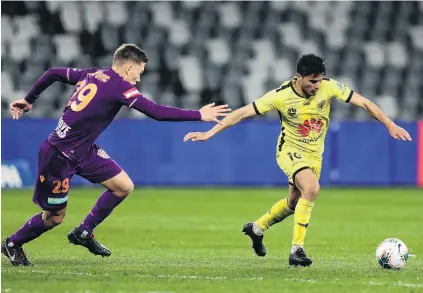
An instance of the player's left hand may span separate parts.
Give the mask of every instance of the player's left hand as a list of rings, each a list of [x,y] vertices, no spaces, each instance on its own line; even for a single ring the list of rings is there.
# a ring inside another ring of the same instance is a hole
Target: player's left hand
[[[183,141],[185,142],[189,140],[192,140],[193,142],[200,141],[205,141],[209,139],[211,137],[208,132],[192,132],[190,133],[189,133],[185,136]]]
[[[20,115],[29,111],[32,109],[32,104],[28,103],[25,99],[20,99],[15,101],[10,104],[10,110],[12,114],[12,116],[14,120],[18,120]]]
[[[394,139],[399,140],[401,139],[405,141],[407,140],[410,141],[412,140],[408,132],[404,129],[395,124],[393,126],[388,129],[390,134]]]
[[[217,122],[218,124],[225,125],[224,123],[220,121],[220,120],[216,118],[219,117],[230,115],[227,113],[231,111],[231,110],[226,103],[226,105],[215,106],[215,103],[211,103],[203,107],[199,110],[201,114],[201,120],[210,122],[213,121]]]

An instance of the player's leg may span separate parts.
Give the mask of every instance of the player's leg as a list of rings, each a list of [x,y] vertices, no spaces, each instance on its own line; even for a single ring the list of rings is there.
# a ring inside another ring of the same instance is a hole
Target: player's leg
[[[66,212],[66,208],[58,211],[44,211],[31,217],[23,226],[12,235],[4,240],[1,244],[1,250],[4,255],[9,258],[12,264],[17,266],[19,265],[28,266],[32,264],[27,258],[22,246],[27,243],[37,238],[48,231],[59,225],[62,221]]]
[[[68,234],[68,238],[70,242],[76,245],[81,245],[85,247],[92,253],[96,255],[107,256],[111,255],[111,251],[96,241],[93,235],[94,229],[108,217],[112,212],[128,195],[132,193],[134,186],[132,181],[126,173],[120,168],[118,164],[111,159],[98,147],[94,146],[91,154],[86,158],[81,170],[78,174],[83,177],[94,183],[99,183],[107,188],[100,196],[92,209],[80,225]]]
[[[72,175],[72,170],[68,166],[67,159],[61,156],[52,146],[45,142],[41,145],[39,155],[39,172],[34,192],[33,201],[44,211],[33,216],[19,229],[13,234],[5,239],[1,244],[1,251],[10,260],[13,265],[31,265],[26,256],[22,246],[27,243],[37,238],[61,223],[66,213],[67,197],[70,182]]]
[[[301,195],[296,206],[294,216],[294,227],[291,254],[289,258],[289,264],[294,265],[309,266],[312,262],[312,260],[306,256],[304,249],[304,241],[306,236],[306,232],[310,221],[311,215],[315,200],[318,195],[320,188],[316,174],[312,170],[311,168],[305,168],[293,174],[293,182],[295,186],[297,186],[301,193]]]
[[[282,221],[294,213],[295,205],[301,195],[300,191],[295,187],[292,181],[292,176],[296,170],[303,168],[308,168],[309,163],[305,159],[296,149],[286,147],[277,152],[277,163],[284,173],[288,176],[289,182],[289,193],[288,197],[281,200],[272,206],[270,210],[255,222],[245,224],[242,231],[251,238],[253,244],[252,246],[256,254],[260,256],[266,255],[266,250],[263,244],[263,232],[267,230],[271,226]]]
[[[77,229],[81,230],[90,235],[96,227],[106,219],[112,212],[126,197],[132,193],[134,187],[132,182],[128,175],[122,170],[118,175],[101,183],[104,187],[108,188],[101,195],[98,199],[95,205],[87,216]]]
[[[266,256],[266,249],[263,243],[263,233],[271,226],[282,221],[294,213],[295,206],[301,194],[299,190],[290,184],[289,187],[289,196],[279,201],[271,207],[269,211],[257,220],[257,221],[245,224],[242,231],[251,238],[253,243],[252,247],[258,256]]]
[[[301,196],[301,193],[298,188],[290,184],[289,185],[289,193],[288,197],[281,200],[274,204],[268,212],[258,219],[255,223],[263,232],[273,225],[283,221],[286,218],[293,214],[296,204]]]

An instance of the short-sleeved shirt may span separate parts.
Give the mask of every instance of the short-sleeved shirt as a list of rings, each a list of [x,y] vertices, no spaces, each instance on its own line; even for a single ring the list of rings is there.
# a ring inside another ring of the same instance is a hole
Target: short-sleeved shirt
[[[252,103],[257,114],[263,114],[269,111],[274,110],[278,111],[281,121],[282,127],[277,146],[277,151],[280,151],[285,144],[295,148],[312,156],[322,156],[324,149],[324,141],[330,122],[329,114],[330,112],[330,105],[332,97],[348,103],[352,97],[353,91],[345,85],[333,79],[325,78],[322,82],[317,94],[308,98],[300,96],[295,90],[292,83],[296,79],[294,78],[285,82],[278,88],[270,91]]]

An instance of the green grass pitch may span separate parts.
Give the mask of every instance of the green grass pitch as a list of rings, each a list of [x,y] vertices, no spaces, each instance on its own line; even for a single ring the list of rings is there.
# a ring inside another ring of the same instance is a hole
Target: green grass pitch
[[[293,216],[267,230],[264,239],[268,252],[267,257],[261,258],[254,255],[249,238],[241,234],[242,224],[255,220],[269,209],[274,202],[287,195],[287,188],[273,189],[262,188],[252,189],[138,189],[95,231],[96,238],[113,252],[110,258],[94,257],[84,248],[68,244],[66,236],[71,229],[80,223],[96,201],[102,189],[72,189],[65,223],[24,247],[35,267],[12,267],[9,261],[2,255],[2,292],[38,292],[101,293],[106,292],[181,293],[186,292],[235,293],[255,292],[423,292],[423,189],[322,189],[314,209],[306,240],[306,250],[313,259],[312,267],[305,268],[290,268],[287,264],[292,235]],[[3,190],[1,211],[2,221],[2,239],[21,226],[30,216],[38,212],[38,208],[32,204],[32,190]],[[405,269],[398,271],[383,270],[378,265],[375,258],[376,246],[383,240],[390,237],[402,239],[409,248],[410,257]]]

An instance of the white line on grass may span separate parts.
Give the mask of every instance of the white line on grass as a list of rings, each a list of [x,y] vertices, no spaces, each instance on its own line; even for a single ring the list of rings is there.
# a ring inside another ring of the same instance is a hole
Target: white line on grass
[[[316,281],[312,279],[295,278],[294,278],[286,278],[282,280],[287,281],[302,282],[311,283],[315,283]]]
[[[412,287],[423,287],[423,284],[412,284],[406,283],[398,282],[393,284],[397,286]]]
[[[419,287],[423,287],[423,284],[414,284],[398,282],[392,284],[377,282],[371,281],[367,284],[371,285],[386,286],[392,285],[404,287],[415,287],[415,288]]]
[[[33,290],[21,289],[17,289],[6,288],[1,290],[1,291],[7,293],[42,293],[41,291]],[[118,291],[114,291],[114,293],[174,293],[176,292],[164,291]],[[63,292],[66,293],[103,293],[104,291],[83,290],[81,291],[67,291],[67,290]]]
[[[220,280],[263,280],[263,277],[249,277],[251,278],[243,277],[232,277],[234,278],[223,276],[212,276],[190,275],[178,275],[162,274],[158,275],[146,274],[130,274],[134,277],[153,278],[178,279],[185,279]],[[64,275],[93,276],[109,276],[111,275],[106,273],[104,274],[95,274],[83,272],[65,272],[54,272],[55,275],[60,274]],[[40,270],[30,270],[34,273],[47,274],[52,274],[54,273],[46,271]],[[17,272],[22,273],[27,273],[27,270],[17,270]]]

